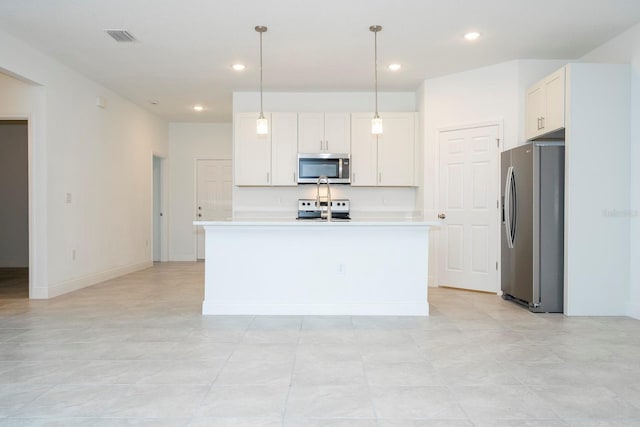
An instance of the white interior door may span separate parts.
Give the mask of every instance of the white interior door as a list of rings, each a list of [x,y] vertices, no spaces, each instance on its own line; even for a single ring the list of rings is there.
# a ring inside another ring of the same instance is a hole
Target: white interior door
[[[224,220],[230,218],[232,214],[231,202],[232,188],[232,173],[231,160],[197,160],[196,169],[196,219],[213,221],[216,220]],[[198,226],[197,233],[197,259],[201,260],[205,258],[205,246],[204,229]]]
[[[499,206],[499,125],[477,127],[443,131],[439,132],[440,172],[439,199],[439,217],[443,224],[441,235],[438,275],[440,285],[466,289],[490,292],[497,292],[499,288],[498,278]]]

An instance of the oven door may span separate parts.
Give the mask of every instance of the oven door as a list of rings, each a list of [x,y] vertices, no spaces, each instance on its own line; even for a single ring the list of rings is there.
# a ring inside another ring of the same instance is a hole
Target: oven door
[[[349,159],[348,155],[340,154],[330,154],[299,154],[298,159],[298,183],[317,183],[319,176],[326,176],[330,183],[348,184],[350,182],[349,163]]]

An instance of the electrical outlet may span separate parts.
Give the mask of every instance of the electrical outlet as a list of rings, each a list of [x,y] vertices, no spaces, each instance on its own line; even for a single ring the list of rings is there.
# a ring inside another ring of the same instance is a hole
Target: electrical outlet
[[[72,202],[72,194],[70,193],[66,193],[66,203],[69,204]]]

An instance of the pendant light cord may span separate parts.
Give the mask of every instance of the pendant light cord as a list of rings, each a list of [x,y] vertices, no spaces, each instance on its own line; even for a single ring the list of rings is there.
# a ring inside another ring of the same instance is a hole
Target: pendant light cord
[[[375,92],[375,115],[377,118],[378,114],[378,84],[377,63],[377,31],[374,31],[374,70]]]
[[[260,116],[263,117],[263,63],[262,42],[263,34],[264,33],[260,32]]]

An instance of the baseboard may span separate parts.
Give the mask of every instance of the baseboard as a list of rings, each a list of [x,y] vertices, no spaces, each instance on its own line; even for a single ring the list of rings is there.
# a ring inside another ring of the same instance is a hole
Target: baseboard
[[[629,304],[629,317],[631,317],[640,320],[640,304]]]
[[[232,303],[203,301],[202,315],[358,315],[429,316],[429,303],[397,303],[393,304],[375,303],[322,304],[310,304],[298,303],[290,304],[274,303],[238,302]]]
[[[438,287],[435,276],[429,275],[428,278],[428,286],[431,287]]]
[[[145,262],[133,264],[127,266],[119,267],[93,274],[61,282],[45,288],[33,288],[30,297],[33,299],[47,299],[52,298],[106,281],[117,277],[137,271],[149,268],[153,266],[153,261],[145,261]]]
[[[197,261],[195,255],[193,254],[174,254],[169,258],[169,262],[193,262]]]

